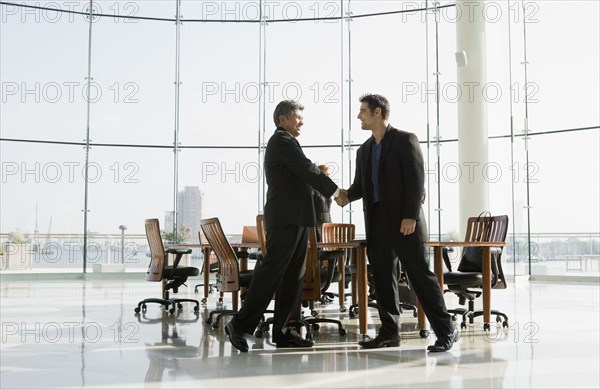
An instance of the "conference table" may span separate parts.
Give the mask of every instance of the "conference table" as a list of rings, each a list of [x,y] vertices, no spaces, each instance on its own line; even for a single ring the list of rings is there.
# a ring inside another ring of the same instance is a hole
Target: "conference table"
[[[356,292],[356,297],[359,313],[359,334],[365,336],[367,332],[368,300],[367,271],[366,240],[354,240],[354,241],[334,243],[319,243],[317,247],[327,249],[351,249],[357,254],[352,256],[356,270],[356,279],[357,283]],[[201,243],[199,244],[185,244],[169,245],[169,247],[186,248],[200,248],[203,253],[203,276],[204,282],[203,286],[204,298],[201,300],[205,303],[210,291],[209,286],[211,245],[207,243]],[[240,252],[246,252],[250,249],[260,248],[259,242],[236,242],[230,244],[233,249]],[[240,272],[248,269],[247,258],[240,258]]]
[[[483,251],[482,276],[483,285],[482,290],[484,318],[484,325],[491,323],[491,247],[504,247],[506,242],[457,242],[453,241],[447,242],[431,241],[433,242],[425,242],[425,246],[434,248],[434,270],[442,291],[444,290],[443,247],[482,247]],[[352,255],[353,265],[356,269],[356,280],[357,286],[355,290],[358,309],[359,327],[359,334],[364,336],[367,334],[368,300],[367,269],[366,240],[355,240],[350,242],[319,243],[317,247],[327,249],[349,249],[354,251],[355,255]],[[204,295],[203,302],[205,302],[209,294],[210,258],[211,250],[210,243],[184,244],[173,245],[169,247],[201,248],[205,260],[203,261]],[[258,249],[261,245],[257,242],[237,242],[229,244],[235,251],[246,252],[250,249]],[[421,336],[426,336],[427,332],[424,311],[417,299],[418,326],[421,332]],[[240,271],[248,270],[247,258],[240,258]]]

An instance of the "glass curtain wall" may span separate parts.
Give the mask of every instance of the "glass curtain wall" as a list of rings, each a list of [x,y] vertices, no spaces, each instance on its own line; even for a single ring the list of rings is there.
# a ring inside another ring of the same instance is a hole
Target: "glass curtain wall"
[[[172,240],[196,242],[199,218],[218,217],[234,240],[262,209],[266,190],[262,169],[264,147],[273,130],[272,110],[281,99],[292,98],[305,104],[305,126],[300,141],[309,159],[331,167],[331,177],[345,188],[353,179],[356,150],[370,135],[357,126],[358,98],[364,93],[383,93],[392,103],[391,124],[418,134],[426,161],[426,213],[432,239],[458,238],[458,178],[466,172],[458,164],[457,102],[471,93],[483,93],[488,104],[489,166],[483,172],[490,188],[490,212],[510,216],[505,272],[516,275],[597,276],[600,250],[599,167],[598,2],[487,2],[482,10],[486,23],[487,82],[474,92],[457,84],[456,23],[460,16],[454,2],[364,1],[258,1],[224,2],[176,0],[145,2],[1,3],[0,74],[2,87],[0,145],[2,167],[0,241],[8,242],[20,236],[33,245],[33,267],[83,269],[83,254],[93,264],[123,263],[127,268],[146,267],[143,219],[157,217]],[[364,234],[362,206],[356,202],[345,209],[332,206],[333,221],[356,223],[358,234]]]

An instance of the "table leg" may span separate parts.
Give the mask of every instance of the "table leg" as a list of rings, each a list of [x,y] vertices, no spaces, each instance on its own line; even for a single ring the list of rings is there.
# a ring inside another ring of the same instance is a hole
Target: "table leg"
[[[483,307],[484,327],[485,329],[485,324],[489,324],[491,321],[491,256],[491,252],[490,247],[483,247],[482,278],[482,289]]]
[[[208,298],[209,292],[209,285],[210,279],[209,281],[210,273],[210,255],[211,249],[208,247],[202,248],[203,252],[203,264],[204,270],[203,268],[204,288],[204,299]]]
[[[359,334],[366,335],[367,331],[368,296],[367,293],[367,276],[366,253],[366,247],[362,247],[357,250],[358,253],[357,258],[358,292],[359,318]]]
[[[345,265],[348,252],[349,251],[345,249],[346,253],[341,260],[338,260],[338,271],[340,275],[340,279],[338,283],[338,288],[339,304],[340,308],[344,306],[345,306]]]
[[[351,290],[352,294],[351,299],[351,306],[358,306],[358,281],[357,272],[351,270]],[[358,251],[361,251],[358,249],[353,249],[353,253],[351,257],[351,269],[358,266],[357,265]]]
[[[418,322],[418,327],[420,331],[427,330],[425,319],[425,314],[423,310],[419,300],[417,298],[416,304],[417,308]]]
[[[444,288],[443,267],[443,254],[442,247],[437,246],[435,247],[434,248],[434,272],[436,275],[438,279],[442,293],[443,293]]]
[[[241,257],[239,262],[240,264],[240,271],[244,271],[248,270],[248,259],[243,257]],[[247,252],[248,250],[248,248],[244,247],[240,247],[239,250],[241,252]]]

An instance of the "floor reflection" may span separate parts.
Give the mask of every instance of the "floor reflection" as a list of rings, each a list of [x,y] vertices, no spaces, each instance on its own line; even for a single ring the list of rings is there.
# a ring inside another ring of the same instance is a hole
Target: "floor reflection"
[[[2,329],[0,388],[52,386],[71,387],[233,387],[516,387],[564,386],[599,387],[599,319],[599,285],[584,284],[561,286],[544,283],[532,283],[510,288],[493,297],[493,303],[503,307],[511,319],[511,327],[506,331],[493,327],[491,333],[484,333],[480,324],[462,331],[462,338],[449,353],[427,354],[426,348],[435,338],[420,339],[415,319],[410,312],[403,316],[401,346],[377,350],[363,350],[358,347],[358,322],[340,311],[336,304],[318,307],[320,314],[341,319],[348,332],[346,336],[339,336],[336,325],[322,325],[312,336],[316,344],[313,349],[276,349],[268,334],[261,338],[249,337],[250,351],[241,355],[227,340],[222,322],[217,329],[205,324],[208,311],[216,306],[216,297],[209,298],[208,304],[197,314],[188,306],[172,315],[155,306],[135,316],[133,310],[138,301],[155,290],[143,282],[119,281],[76,281],[70,282],[7,282],[0,286]],[[377,327],[376,311],[369,312],[368,334],[374,335]],[[569,307],[569,315],[558,314],[555,303]],[[573,317],[577,317],[577,328],[573,326]]]

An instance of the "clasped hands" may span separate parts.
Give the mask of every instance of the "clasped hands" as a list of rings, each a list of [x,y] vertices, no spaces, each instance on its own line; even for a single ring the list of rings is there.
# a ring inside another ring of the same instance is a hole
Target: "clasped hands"
[[[338,196],[338,197],[335,198],[336,203],[341,207],[343,207],[349,203],[350,201],[348,197],[348,193],[347,190],[343,189],[340,189]]]

